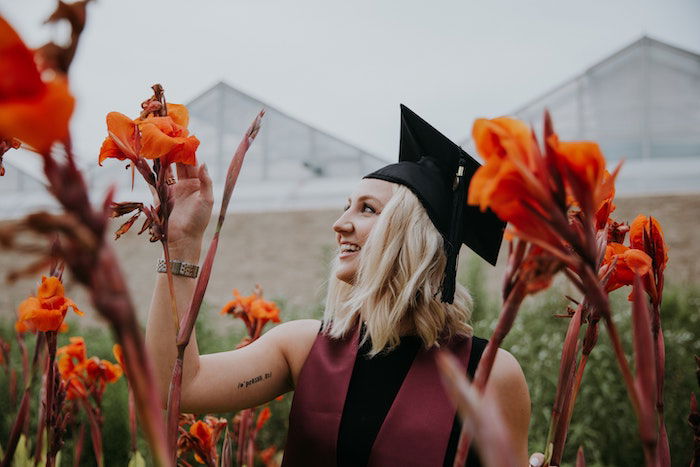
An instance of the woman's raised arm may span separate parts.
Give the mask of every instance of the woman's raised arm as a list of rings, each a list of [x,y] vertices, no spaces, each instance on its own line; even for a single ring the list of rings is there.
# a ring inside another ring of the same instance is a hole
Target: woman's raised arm
[[[194,331],[185,351],[182,386],[181,408],[183,412],[223,412],[259,405],[293,388],[298,374],[315,339],[320,323],[314,320],[299,320],[281,325],[271,330],[254,343],[240,350],[200,356]],[[212,204],[212,182],[204,166],[194,167],[177,164],[178,181],[173,186],[174,208],[168,225],[170,258],[198,265],[201,255],[203,235],[211,216]],[[147,321],[146,344],[154,362],[163,406],[167,405],[167,395],[173,366],[177,356],[175,323],[173,319],[166,274],[158,274]],[[179,319],[186,313],[194,293],[196,279],[174,275],[174,286]]]

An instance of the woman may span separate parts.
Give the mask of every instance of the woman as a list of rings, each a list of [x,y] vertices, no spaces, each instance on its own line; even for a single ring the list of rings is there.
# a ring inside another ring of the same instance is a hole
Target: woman
[[[439,348],[448,348],[456,354],[472,377],[487,341],[471,336],[470,317],[471,300],[466,289],[454,281],[456,260],[462,241],[490,262],[495,262],[504,226],[491,214],[465,209],[466,191],[476,163],[467,154],[402,105],[401,160],[365,177],[350,197],[344,212],[333,226],[339,249],[330,283],[324,320],[296,320],[274,327],[255,342],[239,350],[200,356],[193,337],[185,353],[181,406],[183,411],[198,413],[234,411],[262,404],[281,394],[295,390],[283,466],[340,465],[452,465],[460,425],[442,389],[432,355]],[[177,167],[179,181],[174,187],[176,201],[169,225],[170,257],[195,265],[200,259],[202,237],[212,211],[211,181],[205,168]],[[527,465],[527,434],[530,412],[529,393],[519,364],[508,352],[499,349],[486,389],[499,403],[522,465]],[[159,275],[148,319],[147,342],[159,373],[164,406],[176,350],[166,277]],[[196,281],[188,277],[175,277],[176,299],[182,313],[191,299]],[[239,386],[239,382],[261,375],[271,375],[253,384]],[[470,453],[470,465],[477,465],[476,456]]]

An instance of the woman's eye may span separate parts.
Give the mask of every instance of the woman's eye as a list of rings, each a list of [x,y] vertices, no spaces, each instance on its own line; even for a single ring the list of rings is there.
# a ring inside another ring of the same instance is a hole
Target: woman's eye
[[[350,207],[349,203],[348,205],[345,205],[342,210],[343,210],[343,212],[347,211]]]
[[[376,213],[376,211],[373,207],[368,204],[365,203],[363,206],[363,212]]]

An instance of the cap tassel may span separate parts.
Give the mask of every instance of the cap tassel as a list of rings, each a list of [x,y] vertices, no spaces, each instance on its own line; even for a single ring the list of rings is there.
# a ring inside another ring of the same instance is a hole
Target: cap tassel
[[[466,203],[467,183],[464,176],[465,168],[467,161],[465,157],[460,157],[458,169],[455,180],[453,191],[452,208],[452,212],[448,234],[446,239],[445,248],[447,259],[442,285],[441,301],[445,303],[453,303],[456,284],[457,259],[459,254],[462,242],[462,214]]]

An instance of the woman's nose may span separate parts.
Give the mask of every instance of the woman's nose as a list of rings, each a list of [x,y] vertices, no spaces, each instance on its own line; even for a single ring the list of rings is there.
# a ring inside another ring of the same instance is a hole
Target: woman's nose
[[[352,222],[349,220],[347,211],[337,219],[332,228],[335,232],[340,233],[351,232],[353,228]]]

